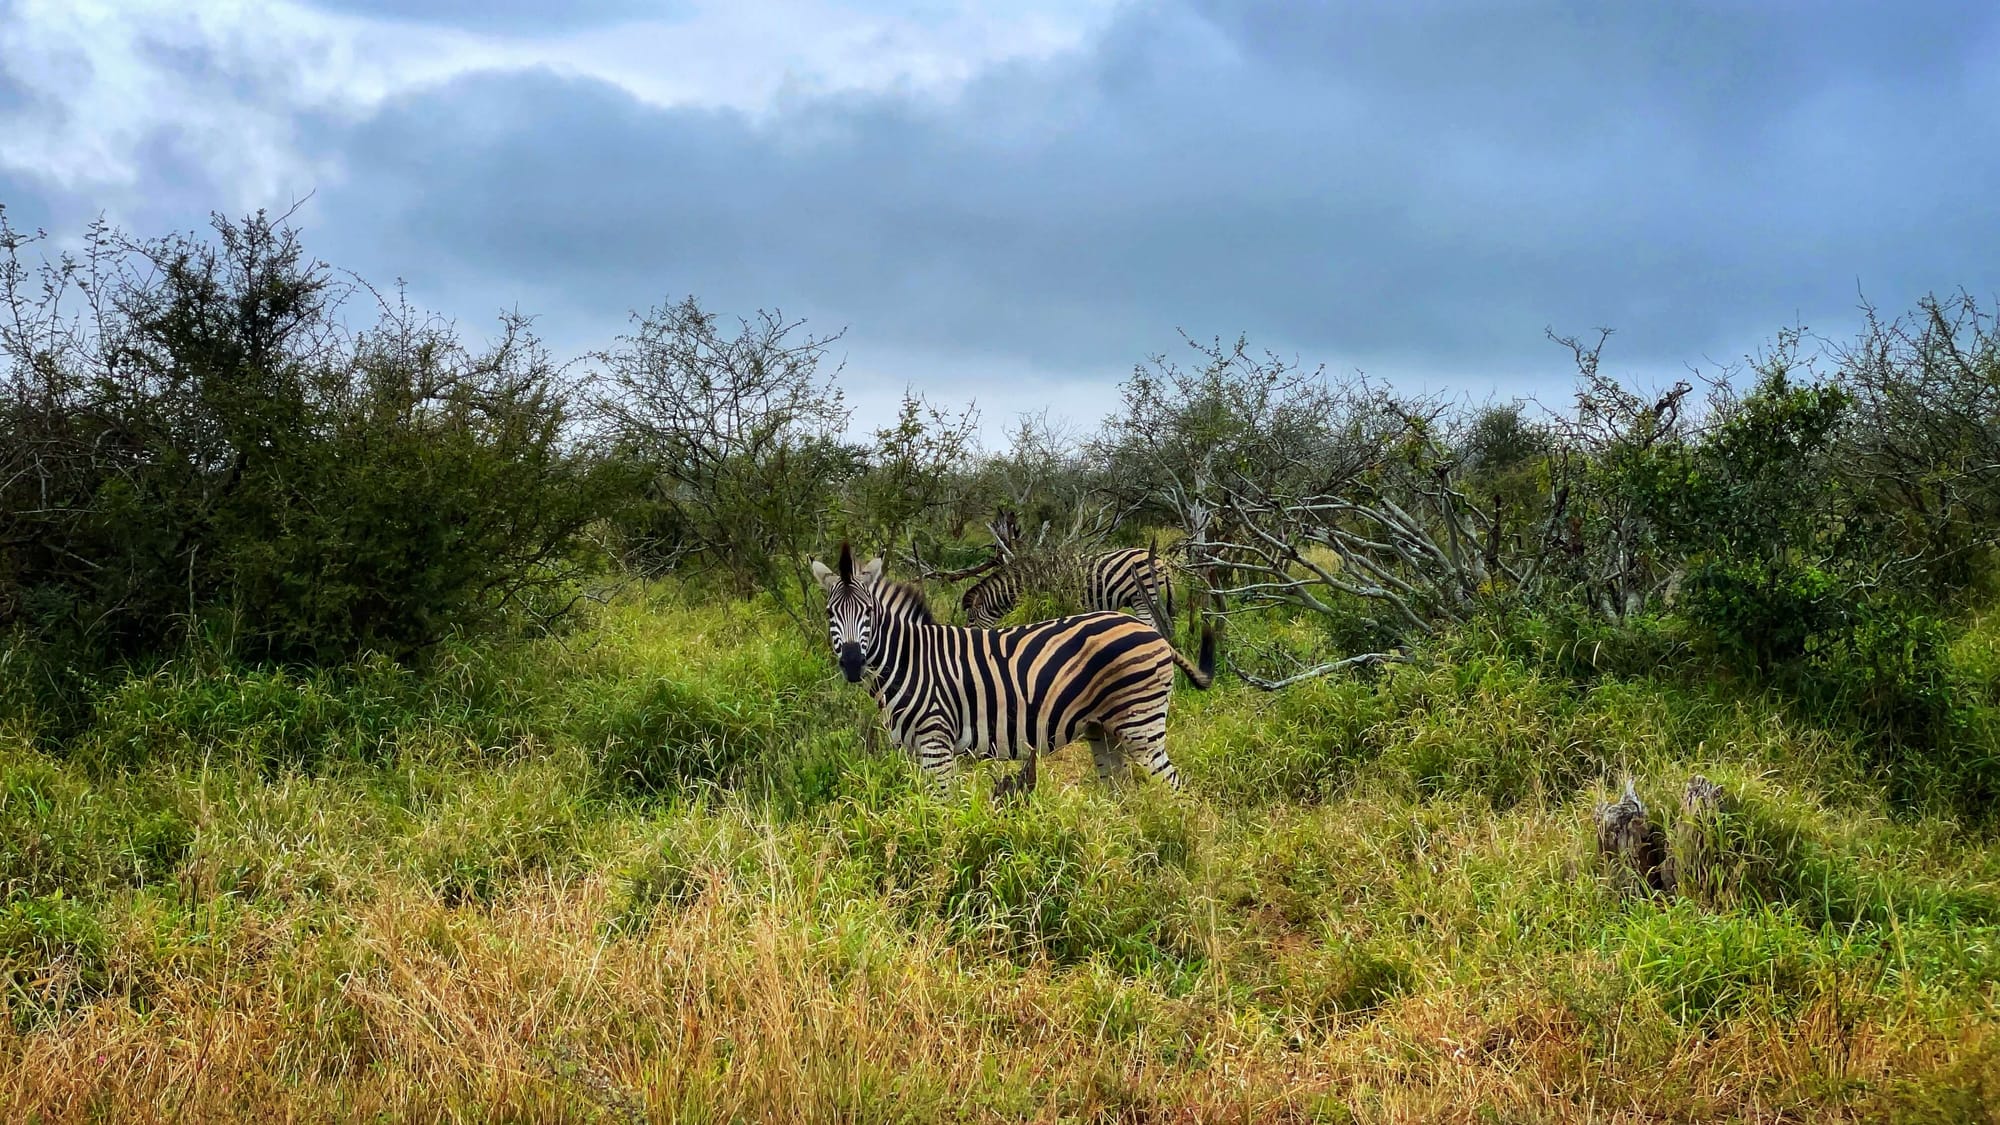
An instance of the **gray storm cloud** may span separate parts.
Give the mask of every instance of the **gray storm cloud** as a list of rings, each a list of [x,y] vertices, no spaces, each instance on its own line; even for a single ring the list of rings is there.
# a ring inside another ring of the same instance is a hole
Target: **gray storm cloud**
[[[1664,367],[1735,357],[1789,323],[1837,331],[1851,322],[1858,291],[1893,309],[1927,291],[2000,285],[2000,11],[1989,6],[1544,6],[1443,4],[1367,6],[1198,2],[1131,5],[1079,51],[991,68],[950,98],[895,92],[787,99],[765,113],[651,106],[612,84],[532,69],[479,72],[391,99],[365,115],[300,118],[300,150],[341,174],[317,188],[308,233],[315,252],[374,278],[407,277],[421,296],[470,319],[506,303],[541,312],[553,338],[602,343],[634,308],[690,291],[720,310],[777,305],[849,331],[854,354],[942,356],[933,368],[884,373],[947,398],[987,362],[1105,388],[1146,353],[1174,348],[1175,332],[1238,333],[1314,357],[1443,376],[1467,392],[1508,391],[1521,371],[1562,366],[1541,331],[1616,327],[1615,360]],[[166,163],[159,208],[201,214],[198,173]],[[73,202],[0,177],[0,200],[37,196],[52,213]],[[416,15],[444,22],[474,18],[449,3]],[[575,19],[623,19],[627,7],[608,3]]]

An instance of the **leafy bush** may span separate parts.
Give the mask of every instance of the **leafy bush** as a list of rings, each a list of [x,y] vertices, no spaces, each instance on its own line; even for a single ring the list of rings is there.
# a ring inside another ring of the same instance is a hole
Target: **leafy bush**
[[[1681,611],[1714,650],[1753,669],[1769,671],[1804,654],[1811,643],[1839,619],[1833,602],[1840,592],[1836,581],[1822,569],[1806,566],[1768,566],[1727,558],[1701,560],[1694,564],[1681,589]]]
[[[180,236],[143,242],[94,226],[83,263],[65,257],[32,271],[20,256],[30,241],[0,223],[0,299],[12,321],[0,336],[0,627],[14,625],[91,661],[152,657],[197,638],[228,654],[254,659],[330,661],[372,650],[413,657],[452,632],[476,632],[559,616],[583,528],[607,509],[621,484],[614,468],[584,459],[565,439],[568,399],[557,370],[520,317],[505,319],[499,339],[483,350],[466,347],[447,326],[386,303],[380,325],[354,336],[344,330],[339,311],[350,292],[324,264],[308,259],[293,233],[260,213],[239,223],[216,217],[213,242]],[[68,313],[80,294],[88,318]]]
[[[1931,804],[1982,819],[1994,815],[2000,795],[2000,749],[1988,738],[1974,737],[1976,686],[1965,683],[1950,661],[1950,631],[1938,617],[1904,605],[1864,602],[1854,607],[1839,629],[1817,638],[1795,680],[1798,697],[1829,721],[1858,732],[1893,799],[1904,805]]]
[[[1900,578],[1926,596],[1945,597],[1993,578],[1994,546],[2000,542],[2000,338],[1993,311],[1963,293],[1949,298],[1925,297],[1909,316],[1886,320],[1869,308],[1866,326],[1855,342],[1838,353],[1841,383],[1854,398],[1854,420],[1843,436],[1840,458],[1829,477],[1850,500],[1853,531],[1883,559],[1896,562]]]

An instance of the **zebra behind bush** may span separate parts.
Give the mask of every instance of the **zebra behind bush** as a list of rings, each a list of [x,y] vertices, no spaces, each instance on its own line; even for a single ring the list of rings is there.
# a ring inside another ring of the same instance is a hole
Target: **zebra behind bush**
[[[879,556],[856,571],[849,546],[843,542],[836,570],[813,559],[812,570],[826,592],[830,640],[844,676],[853,683],[874,672],[871,688],[891,736],[915,757],[940,789],[948,783],[958,754],[1024,761],[1018,776],[996,785],[996,795],[1034,789],[1036,754],[1055,751],[1082,736],[1090,741],[1099,778],[1116,784],[1134,759],[1152,776],[1178,789],[1180,778],[1165,749],[1166,719],[1176,667],[1200,690],[1213,681],[1214,641],[1212,630],[1204,629],[1197,663],[1188,661],[1150,624],[1118,612],[1094,612],[1005,629],[962,628],[936,623],[918,588],[883,578]]]
[[[1088,610],[1114,612],[1130,608],[1143,612],[1165,637],[1173,637],[1173,595],[1170,570],[1152,546],[1144,548],[1126,548],[1089,556],[1085,561],[1084,588],[1085,605]],[[967,589],[960,600],[968,625],[986,629],[998,624],[1019,602],[1034,578],[1025,564],[1017,562],[992,573]]]

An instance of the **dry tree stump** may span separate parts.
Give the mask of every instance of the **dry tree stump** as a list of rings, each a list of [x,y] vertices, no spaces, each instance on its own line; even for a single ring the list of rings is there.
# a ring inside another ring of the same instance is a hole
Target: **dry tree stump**
[[[1670,847],[1666,832],[1651,821],[1629,778],[1619,801],[1599,803],[1594,810],[1598,853],[1625,891],[1670,895],[1680,893],[1709,901],[1720,892],[1722,854],[1726,849],[1720,821],[1728,806],[1728,796],[1720,785],[1697,773],[1689,778],[1682,791]]]
[[[1629,892],[1663,893],[1667,891],[1667,849],[1664,831],[1648,819],[1647,811],[1628,778],[1619,801],[1599,803],[1594,812],[1599,855],[1610,867],[1621,888]]]

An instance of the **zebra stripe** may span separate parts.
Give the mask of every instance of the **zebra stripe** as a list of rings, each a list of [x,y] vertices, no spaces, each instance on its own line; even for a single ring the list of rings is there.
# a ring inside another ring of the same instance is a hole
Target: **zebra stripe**
[[[1034,788],[1036,755],[1088,738],[1100,778],[1114,784],[1134,759],[1154,777],[1178,788],[1180,779],[1165,749],[1166,718],[1176,667],[1204,690],[1213,680],[1214,638],[1205,629],[1198,664],[1187,660],[1152,626],[1121,613],[1095,612],[1005,629],[960,628],[934,622],[919,588],[882,578],[880,557],[857,571],[844,543],[837,573],[815,560],[811,567],[827,593],[830,640],[847,680],[860,683],[865,671],[874,673],[871,689],[888,731],[942,788],[954,770],[956,754],[1024,761],[1018,778],[1002,783],[997,792]]]
[[[1164,635],[1172,636],[1173,596],[1170,571],[1152,547],[1122,549],[1090,556],[1086,561],[1085,605],[1089,610],[1111,612],[1132,609],[1144,612]],[[987,629],[998,624],[1020,601],[1026,584],[1022,566],[1008,566],[984,578],[966,590],[960,601],[968,625]]]

